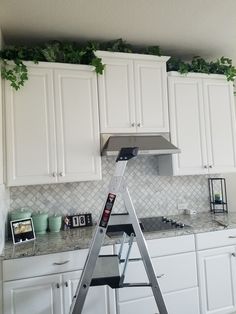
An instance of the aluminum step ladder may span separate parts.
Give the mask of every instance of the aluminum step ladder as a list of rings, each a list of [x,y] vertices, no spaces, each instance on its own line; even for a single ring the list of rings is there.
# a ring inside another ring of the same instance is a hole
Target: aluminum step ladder
[[[108,195],[106,199],[103,211],[96,229],[93,238],[80,280],[70,308],[70,314],[81,314],[83,309],[84,303],[90,286],[107,285],[113,288],[136,287],[151,287],[157,306],[157,308],[160,314],[168,314],[159,286],[146,244],[137,215],[124,179],[124,174],[128,160],[138,155],[138,148],[135,147],[121,149],[116,160],[116,166],[114,174],[110,182]],[[113,225],[117,225],[120,227],[115,231],[124,231],[123,238],[118,255],[99,255],[100,250],[104,241],[107,232],[113,206],[118,193],[122,194],[125,205],[127,211],[127,215],[119,216],[112,216],[111,221],[113,220]],[[142,260],[146,271],[149,282],[145,283],[124,283],[125,273],[128,262]],[[135,237],[141,255],[141,259],[130,259],[129,257],[132,245]],[[125,258],[122,258],[123,249],[127,237],[129,237],[127,252]]]

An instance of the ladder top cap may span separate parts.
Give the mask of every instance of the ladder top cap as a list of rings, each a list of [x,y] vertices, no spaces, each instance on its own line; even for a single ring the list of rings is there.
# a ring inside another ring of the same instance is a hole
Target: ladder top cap
[[[121,148],[116,160],[116,162],[121,161],[126,161],[133,158],[134,156],[135,158],[138,154],[138,152],[139,148],[137,147],[123,147],[125,148]]]

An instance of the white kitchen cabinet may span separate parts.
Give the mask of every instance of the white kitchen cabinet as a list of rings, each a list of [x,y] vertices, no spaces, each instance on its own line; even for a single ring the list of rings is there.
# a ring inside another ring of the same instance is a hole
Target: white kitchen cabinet
[[[98,77],[100,114],[101,133],[139,133],[162,132],[169,132],[167,93],[167,85],[166,62],[169,57],[162,57],[146,55],[97,51],[96,55],[101,58],[105,66],[104,74]]]
[[[115,300],[114,295],[111,290],[108,286],[102,286],[98,287],[90,287],[88,294],[86,298],[82,314],[110,314],[115,313]],[[76,272],[67,273],[63,275],[64,293],[64,313],[69,314],[69,309],[79,281],[82,272],[81,270]]]
[[[11,88],[8,82],[5,82],[6,130],[7,156],[7,182],[9,186],[78,181],[95,180],[101,178],[101,164],[99,134],[99,127],[97,93],[96,75],[92,67],[77,65],[42,63],[35,65],[28,63],[29,78],[24,87],[17,91]]]
[[[235,114],[233,92],[233,84],[227,81],[225,77],[220,75],[189,74],[185,76],[171,71],[168,78],[169,96],[170,124],[171,142],[181,149],[181,153],[172,156],[173,166],[173,174],[178,175],[208,174],[230,172],[236,171],[236,131]]]
[[[200,292],[201,302],[201,307],[202,313],[207,314],[223,314],[235,312],[236,310],[236,251],[235,246],[227,246],[221,248],[199,251],[197,255],[198,259],[199,279]]]
[[[175,314],[182,313],[187,314],[191,313],[200,314],[199,305],[198,285],[197,272],[196,257],[194,240],[194,236],[174,237],[147,241],[147,245],[158,280],[169,314]],[[150,314],[158,313],[157,307],[153,296],[151,288],[138,287],[140,288],[125,288],[117,290],[118,314],[125,314],[132,313],[141,314],[145,313]],[[142,262],[137,261],[128,264],[125,282],[149,282]],[[133,246],[131,253],[131,258],[139,257],[137,246]]]
[[[63,314],[62,294],[62,290],[60,289],[61,283],[61,279],[59,275],[51,275],[49,276],[45,276],[6,282],[4,284],[3,294],[4,314],[23,314],[27,313],[42,314]]]
[[[69,310],[71,303],[74,294],[87,256],[88,250],[72,251],[17,259],[3,260],[3,302],[4,314],[23,314],[27,313],[42,314],[69,314]],[[91,287],[86,298],[82,314],[92,314],[96,312],[98,314],[116,314],[115,291],[105,286],[98,287]],[[111,254],[114,249],[110,246],[106,246],[102,248],[102,254]]]

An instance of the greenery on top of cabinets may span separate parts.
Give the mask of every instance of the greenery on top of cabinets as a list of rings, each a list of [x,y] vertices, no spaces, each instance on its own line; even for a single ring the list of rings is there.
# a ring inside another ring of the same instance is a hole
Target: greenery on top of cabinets
[[[234,80],[236,76],[236,69],[232,64],[232,60],[223,56],[215,61],[208,61],[198,56],[194,56],[196,57],[193,57],[191,62],[186,62],[180,59],[172,57],[167,63],[167,70],[170,71],[177,71],[181,73],[182,74],[186,74],[190,72],[200,73],[213,74],[221,74],[225,75],[228,81],[234,81]]]
[[[0,51],[1,72],[2,78],[9,80],[12,87],[16,90],[20,89],[28,78],[28,72],[24,61],[32,61],[36,63],[41,61],[77,64],[86,64],[94,66],[97,73],[102,74],[105,67],[101,59],[93,53],[97,50],[101,50],[117,52],[136,53],[147,54],[161,56],[161,51],[159,46],[137,47],[131,45],[120,38],[116,40],[104,42],[88,42],[84,44],[73,42],[68,42],[52,41],[31,47],[25,46],[10,46]],[[227,79],[233,81],[236,76],[236,70],[229,58],[222,57],[213,63],[213,61],[209,62],[200,57],[194,57],[190,63],[172,57],[167,63],[167,67],[168,71],[177,71],[181,73],[195,72],[200,73],[209,73],[222,74],[226,75]],[[11,67],[7,67],[9,59],[15,64]]]

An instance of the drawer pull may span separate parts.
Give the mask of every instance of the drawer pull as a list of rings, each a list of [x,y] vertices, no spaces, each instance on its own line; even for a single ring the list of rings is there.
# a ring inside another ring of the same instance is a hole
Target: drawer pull
[[[60,287],[60,284],[58,282],[56,285],[57,289],[61,288]]]
[[[236,236],[230,236],[227,238],[233,238],[231,239],[236,238]]]
[[[67,288],[68,286],[68,282],[66,280],[65,285]]]
[[[53,265],[58,266],[66,264],[70,261],[68,260],[67,260],[63,262],[54,262]]]
[[[164,277],[165,274],[161,274],[155,277],[159,278],[157,279]]]

